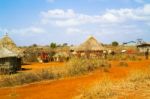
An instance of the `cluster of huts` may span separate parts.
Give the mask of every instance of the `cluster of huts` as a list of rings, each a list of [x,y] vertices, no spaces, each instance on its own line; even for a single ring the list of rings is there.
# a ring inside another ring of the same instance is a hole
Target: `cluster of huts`
[[[104,48],[103,44],[98,42],[94,37],[90,36],[86,41],[77,47],[71,47],[66,50],[58,50],[60,51],[55,50],[55,55],[54,53],[52,57],[51,54],[50,56],[51,52],[43,52],[39,53],[38,57],[38,61],[41,62],[56,61],[60,62],[61,61],[66,61],[70,59],[72,57],[83,57],[88,58],[101,57],[104,50],[106,50],[106,48]]]
[[[11,38],[6,34],[1,40],[0,38],[0,73],[15,73],[16,71],[21,69],[21,64],[23,59],[24,62],[24,60],[33,59],[39,61],[37,62],[42,62],[59,61],[66,61],[70,59],[72,57],[78,57],[93,58],[97,58],[101,57],[110,51],[110,53],[114,54],[113,53],[113,51],[111,51],[105,46],[101,43],[96,40],[93,36],[91,36],[84,42],[78,46],[76,48],[75,46],[71,47],[56,49],[49,49],[49,47],[45,48],[42,47],[38,48],[28,48],[25,50],[21,50],[23,49],[18,48]],[[150,49],[150,44],[142,44],[137,46],[141,52],[147,50],[145,49]],[[32,57],[29,56],[34,56],[34,58]]]

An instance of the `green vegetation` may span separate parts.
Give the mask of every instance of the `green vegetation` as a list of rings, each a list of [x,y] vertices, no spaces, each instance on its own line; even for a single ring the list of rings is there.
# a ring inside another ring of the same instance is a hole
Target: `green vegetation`
[[[68,70],[68,74],[70,75],[74,75],[83,74],[87,72],[89,72],[99,68],[104,71],[108,71],[108,70],[111,66],[106,60],[92,59],[84,59],[80,58],[82,59],[76,58],[71,59],[69,62],[68,62],[66,66],[67,66]]]
[[[14,75],[12,75],[1,78],[0,87],[7,87],[12,86],[21,85],[34,82],[44,80],[53,79],[58,77],[59,76],[51,71],[47,70],[41,70],[40,72],[34,73],[22,73]]]
[[[120,44],[116,41],[113,41],[112,44],[112,46],[118,46]]]
[[[53,49],[57,47],[57,44],[52,42],[50,45],[50,49],[51,48]]]

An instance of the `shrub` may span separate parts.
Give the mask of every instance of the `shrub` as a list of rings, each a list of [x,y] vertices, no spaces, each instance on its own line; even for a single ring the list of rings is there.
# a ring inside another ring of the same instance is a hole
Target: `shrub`
[[[84,73],[92,71],[98,68],[105,69],[106,69],[110,68],[110,64],[108,64],[108,62],[103,60],[95,59],[86,59],[78,58],[74,58],[72,59],[67,63],[66,68],[67,66],[68,75],[73,75],[84,74]]]
[[[112,44],[112,46],[116,46],[115,47],[119,45],[120,44],[116,41],[113,41]]]
[[[123,67],[127,67],[128,65],[128,63],[126,62],[122,62],[124,61],[118,63],[120,64],[117,66]]]
[[[130,75],[127,79],[128,81],[133,82],[142,82],[148,80],[150,80],[150,78],[149,69],[146,70],[148,71],[136,70],[135,72],[128,74]]]
[[[42,71],[35,73],[30,73],[32,72],[28,73],[21,73],[16,75],[12,75],[1,78],[2,81],[0,83],[0,87],[5,87],[12,86],[21,85],[34,82],[44,80],[53,79],[57,78],[57,74],[54,73],[50,71],[46,70],[42,70]]]
[[[82,90],[82,94],[80,98],[81,99],[110,99],[108,98],[113,97],[117,94],[114,92],[113,92],[112,88],[113,84],[110,80],[110,79],[107,78],[106,80],[105,77],[102,81],[98,82],[95,83],[94,86],[93,86],[88,89],[84,89]]]

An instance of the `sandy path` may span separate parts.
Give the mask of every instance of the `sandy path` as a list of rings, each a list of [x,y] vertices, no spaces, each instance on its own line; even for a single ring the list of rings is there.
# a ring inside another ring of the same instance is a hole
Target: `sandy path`
[[[85,76],[74,78],[69,78],[60,80],[52,81],[46,81],[39,83],[27,85],[22,87],[8,88],[0,89],[0,99],[12,99],[14,97],[20,99],[61,99],[69,99],[77,94],[80,88],[83,87],[87,86],[94,81],[97,80],[101,79],[101,73],[98,73],[101,71],[96,71],[96,72],[87,76]]]
[[[150,65],[150,61],[140,61],[138,62],[128,62],[128,67],[121,67],[115,66],[119,63],[117,62],[110,62],[112,63],[112,67],[109,73],[103,73],[99,70],[95,71],[94,72],[89,74],[85,76],[74,77],[72,78],[67,78],[59,80],[53,81],[45,81],[33,84],[26,85],[24,86],[9,88],[1,88],[0,91],[0,99],[70,99],[75,96],[79,94],[80,89],[82,89],[82,87],[87,87],[91,85],[94,82],[98,80],[103,79],[101,78],[105,76],[103,75],[107,75],[114,79],[118,79],[123,78],[127,75],[129,71],[132,71],[139,68],[142,69],[143,69],[147,66]]]

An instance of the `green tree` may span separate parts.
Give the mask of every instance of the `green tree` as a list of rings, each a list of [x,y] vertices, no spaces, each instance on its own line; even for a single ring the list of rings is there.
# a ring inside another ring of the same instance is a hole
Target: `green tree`
[[[53,41],[50,45],[51,48],[56,48],[57,47],[56,43],[53,43]]]
[[[120,44],[116,41],[113,41],[112,44],[112,46],[118,46]]]

